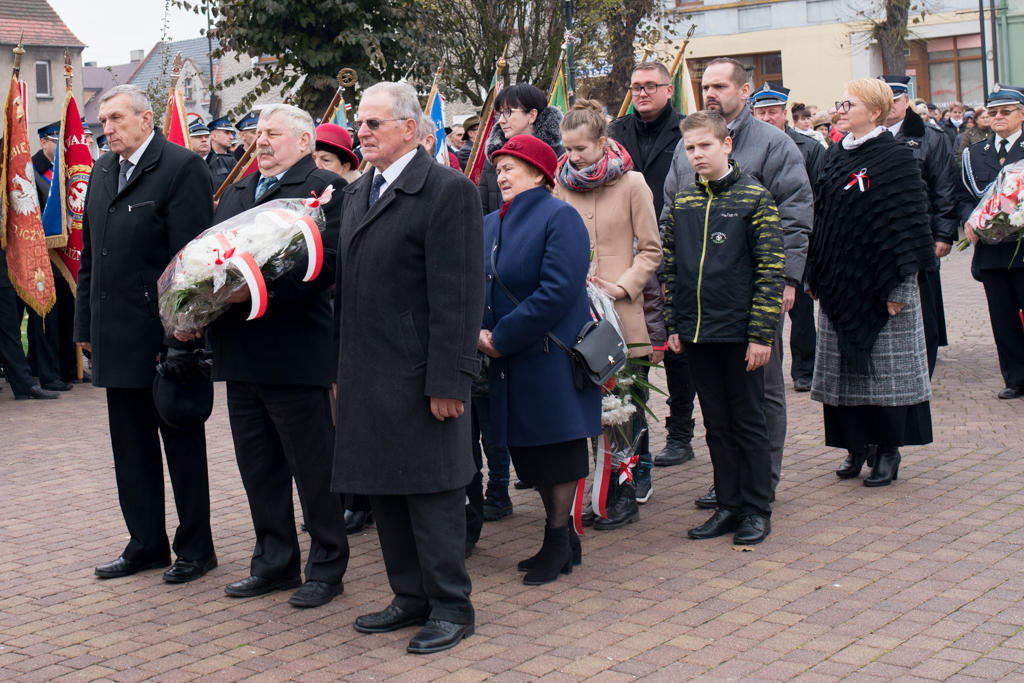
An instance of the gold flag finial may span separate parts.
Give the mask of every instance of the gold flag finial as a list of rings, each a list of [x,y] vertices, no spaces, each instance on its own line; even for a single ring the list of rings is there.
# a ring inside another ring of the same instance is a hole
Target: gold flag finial
[[[64,75],[66,82],[66,86],[67,90],[71,90],[73,81],[73,70],[71,54],[69,48],[66,48],[64,55],[65,59],[64,70]]]
[[[183,61],[180,52],[178,52],[172,64],[172,68],[170,84],[172,90],[177,87],[177,83],[180,77],[180,73],[183,65]]]
[[[25,53],[23,46],[24,29],[22,29],[18,44],[13,50],[15,56],[14,61],[14,71],[16,76],[20,71],[22,57]]]
[[[355,86],[358,81],[358,77],[356,71],[350,68],[342,68],[337,75],[337,80],[340,87],[347,88]]]

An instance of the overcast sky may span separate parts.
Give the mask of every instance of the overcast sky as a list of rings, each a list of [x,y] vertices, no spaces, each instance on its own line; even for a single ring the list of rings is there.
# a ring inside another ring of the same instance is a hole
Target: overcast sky
[[[83,62],[96,61],[99,66],[105,66],[128,63],[131,50],[140,49],[147,53],[160,40],[165,7],[165,0],[104,0],[100,2],[84,2],[80,0],[47,0],[74,34],[87,45],[84,51]],[[176,40],[199,37],[201,29],[206,27],[206,17],[172,7],[169,11],[169,39]]]

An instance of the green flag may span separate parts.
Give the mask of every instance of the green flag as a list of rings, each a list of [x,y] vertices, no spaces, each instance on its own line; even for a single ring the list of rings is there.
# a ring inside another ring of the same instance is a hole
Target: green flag
[[[555,82],[549,100],[549,105],[557,107],[563,114],[567,113],[570,109],[568,99],[564,69],[564,65],[560,65],[555,77]]]
[[[696,104],[694,101],[689,72],[684,59],[680,59],[679,64],[674,74],[672,74],[671,81],[673,88],[673,93],[671,103],[674,109],[680,113],[686,115],[697,112]]]

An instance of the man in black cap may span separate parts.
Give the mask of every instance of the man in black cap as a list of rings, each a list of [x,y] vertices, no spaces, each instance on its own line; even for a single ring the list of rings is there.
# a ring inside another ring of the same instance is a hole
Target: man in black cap
[[[197,120],[189,126],[189,135],[192,141],[193,150],[203,158],[210,170],[214,192],[218,189],[234,167],[236,160],[229,154],[218,154],[213,149],[211,130],[202,120]]]
[[[230,156],[234,142],[234,136],[236,129],[226,117],[222,117],[214,120],[209,123],[211,151],[213,153]]]
[[[462,170],[465,170],[470,158],[480,127],[480,119],[476,116],[472,116],[463,121],[464,135],[464,144],[458,151],[456,155]]]
[[[887,83],[893,91],[894,101],[885,125],[891,133],[913,153],[926,186],[930,218],[937,260],[947,256],[959,232],[955,200],[955,164],[950,142],[944,133],[926,125],[910,106],[908,87],[910,76],[881,75],[880,79]],[[930,376],[934,371],[938,347],[947,345],[945,319],[940,276],[937,264],[935,269],[918,273],[929,371]]]
[[[816,140],[798,132],[787,125],[786,110],[790,90],[776,83],[768,82],[752,98],[753,113],[755,117],[784,131],[796,144],[803,157],[812,191],[824,158],[826,148]],[[813,302],[802,286],[795,286],[794,302],[788,312],[792,325],[790,343],[792,357],[791,372],[796,392],[810,391],[814,368],[816,340],[816,325]],[[787,305],[783,302],[783,313]]]
[[[972,271],[973,277],[984,285],[999,362],[1006,388],[997,394],[1000,399],[1012,399],[1024,396],[1024,330],[1019,313],[1024,305],[1024,260],[1016,250],[1017,244],[1013,242],[991,245],[978,242],[971,225],[966,225],[965,231],[974,244]],[[957,204],[960,220],[966,222],[982,196],[1002,168],[1024,159],[1024,137],[1021,132],[1024,121],[1024,87],[996,84],[986,101],[994,135],[965,149]]]

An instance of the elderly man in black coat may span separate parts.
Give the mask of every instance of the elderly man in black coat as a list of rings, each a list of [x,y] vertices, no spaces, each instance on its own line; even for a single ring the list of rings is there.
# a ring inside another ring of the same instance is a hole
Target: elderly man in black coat
[[[264,315],[248,322],[249,291],[245,289],[228,300],[235,304],[211,325],[214,381],[226,381],[229,418],[238,466],[248,499],[257,538],[248,578],[228,585],[224,591],[232,597],[252,597],[278,590],[299,588],[288,601],[295,607],[308,608],[326,604],[343,591],[342,580],[350,557],[341,498],[330,490],[334,433],[329,392],[332,381],[332,316],[328,290],[333,283],[341,208],[339,196],[323,205],[326,222],[323,238],[323,263],[319,275],[308,283],[302,280],[307,269],[305,257],[287,274],[267,283],[267,303]],[[297,107],[275,103],[262,110],[257,129],[257,160],[259,171],[230,186],[221,198],[215,216],[215,224],[276,199],[320,197],[329,186],[338,191],[347,183],[333,172],[318,169],[312,158],[316,134],[311,116]],[[301,554],[295,524],[291,482],[294,476],[311,542],[303,585],[300,580]]]
[[[145,93],[135,85],[113,87],[99,101],[99,116],[113,153],[102,156],[92,168],[83,219],[83,245],[77,290],[74,340],[91,354],[94,386],[106,387],[111,440],[119,500],[131,538],[121,557],[94,570],[99,578],[119,577],[171,564],[165,525],[163,470],[159,436],[163,441],[179,522],[172,547],[178,560],[163,576],[168,583],[196,580],[217,565],[212,539],[205,434],[203,426],[175,430],[159,417],[153,400],[156,356],[165,351],[169,370],[180,369],[191,364],[194,345],[165,337],[158,315],[157,280],[177,252],[211,224],[213,210],[210,174],[202,159],[186,149],[168,142],[152,125],[153,113]]]
[[[379,83],[363,93],[356,125],[364,156],[375,169],[345,188],[337,273],[336,300],[338,438],[335,451],[334,490],[369,495],[377,523],[381,548],[395,600],[384,611],[359,617],[354,628],[363,633],[383,633],[416,624],[425,626],[407,647],[411,653],[432,653],[452,647],[474,632],[474,611],[470,601],[471,583],[465,567],[465,490],[476,472],[471,447],[471,420],[463,409],[478,368],[477,343],[484,302],[484,258],[482,210],[476,188],[462,173],[433,162],[431,155],[417,146],[416,128],[421,112],[415,90],[407,84]]]

